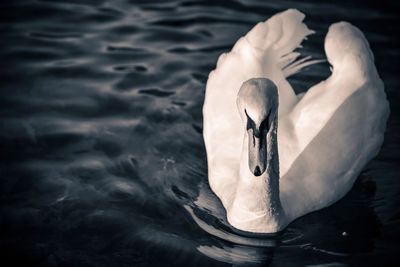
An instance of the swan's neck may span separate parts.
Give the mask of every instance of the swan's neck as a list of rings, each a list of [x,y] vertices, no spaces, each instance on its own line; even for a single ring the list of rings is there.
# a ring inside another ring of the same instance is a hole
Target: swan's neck
[[[228,215],[229,222],[234,226],[242,230],[256,232],[266,232],[273,231],[281,225],[284,214],[280,201],[279,190],[279,160],[277,138],[277,122],[276,118],[271,129],[267,135],[267,166],[265,171],[262,175],[257,177],[249,170],[248,159],[248,136],[245,135],[242,152],[242,157],[240,165],[240,175],[234,200],[230,211]]]

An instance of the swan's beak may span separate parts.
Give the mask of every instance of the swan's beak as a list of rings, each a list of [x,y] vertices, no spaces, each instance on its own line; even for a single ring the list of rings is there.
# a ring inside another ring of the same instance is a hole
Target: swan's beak
[[[266,133],[258,131],[254,133],[253,129],[249,129],[248,132],[249,145],[248,146],[249,156],[248,161],[250,171],[256,176],[260,176],[265,172],[266,168]]]

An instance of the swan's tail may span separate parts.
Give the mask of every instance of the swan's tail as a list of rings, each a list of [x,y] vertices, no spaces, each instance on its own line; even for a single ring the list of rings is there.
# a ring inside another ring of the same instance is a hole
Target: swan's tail
[[[311,56],[298,59],[301,54],[293,51],[300,46],[301,42],[309,35],[314,33],[314,31],[310,30],[303,22],[305,15],[297,10],[293,9],[290,9],[275,15],[266,21],[258,23],[252,30],[248,32],[245,38],[254,48],[263,54],[265,60],[275,60],[277,65],[280,67],[286,78],[300,71],[307,66],[326,61],[324,60],[311,60]]]

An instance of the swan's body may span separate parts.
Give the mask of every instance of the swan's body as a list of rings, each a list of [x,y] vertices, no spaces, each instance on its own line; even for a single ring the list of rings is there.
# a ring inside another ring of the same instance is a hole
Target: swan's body
[[[333,24],[330,28],[325,41],[325,49],[328,60],[333,69],[330,77],[309,89],[301,99],[296,96],[286,78],[312,62],[294,61],[299,54],[293,51],[307,35],[312,33],[302,22],[304,15],[296,10],[288,10],[273,17],[265,22],[257,24],[245,37],[240,38],[230,53],[221,55],[216,68],[209,76],[203,110],[204,122],[204,133],[208,162],[209,182],[212,189],[222,202],[226,210],[229,223],[244,231],[268,233],[279,231],[296,218],[310,212],[327,206],[338,200],[348,192],[365,164],[378,153],[382,142],[389,110],[382,83],[375,68],[373,56],[365,37],[356,27],[344,22]],[[246,120],[254,121],[257,128],[270,110],[276,120],[266,134],[265,169],[261,172],[251,170],[254,162],[249,142],[251,135],[246,128]],[[261,105],[260,96],[251,96],[253,88],[261,89],[262,99],[276,98],[276,104]],[[262,85],[244,83],[253,78]],[[250,108],[252,114],[245,115]]]

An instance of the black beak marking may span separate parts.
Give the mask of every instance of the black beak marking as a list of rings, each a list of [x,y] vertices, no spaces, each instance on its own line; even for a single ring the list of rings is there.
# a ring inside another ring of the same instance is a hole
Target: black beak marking
[[[260,176],[261,175],[261,171],[259,166],[256,166],[255,170],[254,171],[254,175],[256,176]]]

